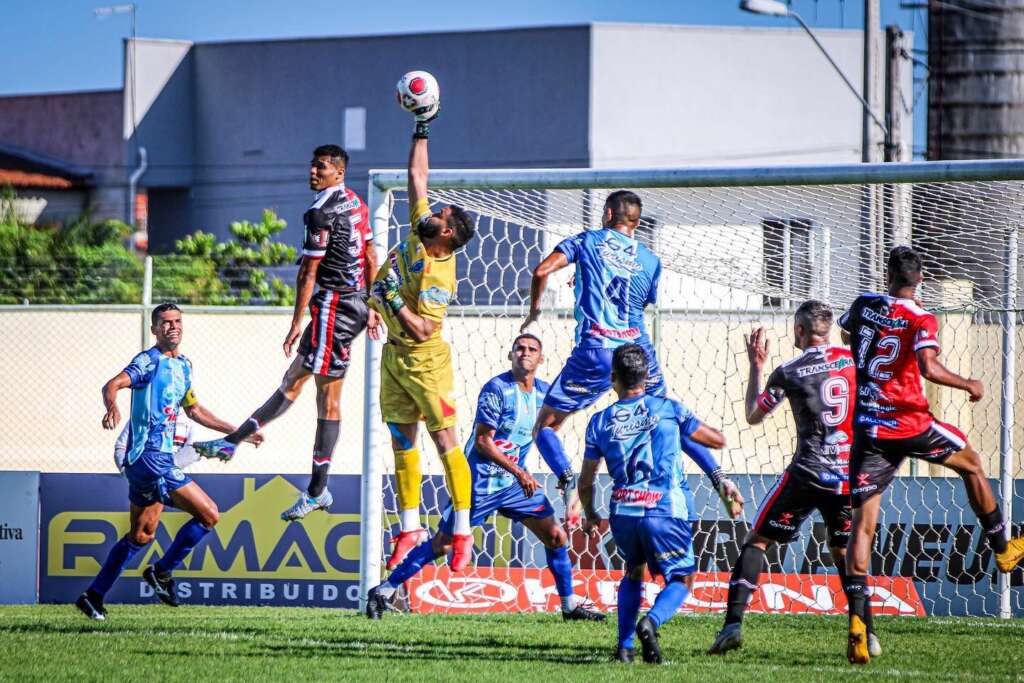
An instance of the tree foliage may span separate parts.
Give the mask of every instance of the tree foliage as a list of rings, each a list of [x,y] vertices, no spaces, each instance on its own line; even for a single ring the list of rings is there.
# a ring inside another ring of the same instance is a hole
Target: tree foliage
[[[14,193],[8,186],[0,196],[0,304],[134,304],[142,301],[144,267],[142,258],[127,247],[132,228],[118,220],[94,220],[88,212],[62,226],[25,224],[16,217]],[[176,243],[176,253],[153,257],[153,299],[195,304],[234,305],[291,305],[295,291],[278,276],[296,261],[296,249],[272,239],[287,226],[273,211],[265,210],[259,222],[233,222],[229,228],[234,239],[220,243],[214,235],[198,231]]]

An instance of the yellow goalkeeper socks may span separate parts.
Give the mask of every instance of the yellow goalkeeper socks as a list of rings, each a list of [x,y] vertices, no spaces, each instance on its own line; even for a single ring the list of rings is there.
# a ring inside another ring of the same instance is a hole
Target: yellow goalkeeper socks
[[[469,513],[472,500],[472,481],[467,459],[460,447],[456,447],[440,456],[445,470],[446,482],[455,513],[454,526],[454,534],[470,534]]]
[[[415,448],[395,451],[395,469],[399,506],[402,512],[401,525],[403,531],[410,531],[420,528],[419,513],[421,498],[421,487],[422,473],[419,450]]]

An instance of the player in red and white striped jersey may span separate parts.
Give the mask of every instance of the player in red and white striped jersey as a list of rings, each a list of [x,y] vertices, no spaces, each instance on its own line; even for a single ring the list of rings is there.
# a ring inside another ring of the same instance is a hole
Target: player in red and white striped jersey
[[[883,492],[893,479],[904,459],[909,456],[950,468],[963,479],[971,506],[995,554],[998,571],[1009,572],[1024,558],[1024,537],[1007,541],[1003,516],[990,487],[979,456],[958,428],[934,419],[923,391],[922,379],[968,392],[971,402],[979,401],[985,391],[980,380],[961,377],[939,362],[938,324],[934,315],[922,309],[913,296],[923,279],[921,256],[908,246],[898,246],[890,253],[887,270],[888,294],[862,294],[839,320],[852,349],[857,371],[857,396],[850,473],[853,513],[853,527],[847,554],[847,594],[850,612],[848,658],[852,664],[870,661],[864,617],[867,602],[866,579]]]

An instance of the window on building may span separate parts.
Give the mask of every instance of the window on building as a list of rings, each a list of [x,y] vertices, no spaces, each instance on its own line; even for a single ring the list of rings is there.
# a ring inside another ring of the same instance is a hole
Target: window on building
[[[765,285],[779,295],[763,296],[763,305],[772,308],[793,308],[796,301],[810,297],[813,284],[812,221],[804,218],[767,218],[762,221],[763,275]]]

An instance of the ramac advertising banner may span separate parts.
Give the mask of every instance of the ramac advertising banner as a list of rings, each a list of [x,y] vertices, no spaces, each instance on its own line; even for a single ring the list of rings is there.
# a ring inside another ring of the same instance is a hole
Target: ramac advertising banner
[[[37,565],[39,536],[38,525],[38,512],[40,473],[18,471],[14,472],[0,472],[0,604],[26,604],[35,603],[37,599]]]
[[[359,478],[355,476],[332,476],[329,486],[336,500],[329,514],[318,511],[299,523],[281,521],[279,513],[292,505],[309,478],[304,475],[198,475],[194,478],[220,507],[220,522],[186,559],[175,574],[181,599],[186,603],[216,605],[257,605],[357,607],[358,599],[359,532]],[[43,474],[40,485],[42,540],[40,587],[40,602],[71,602],[86,588],[104,560],[111,546],[129,530],[127,483],[119,475]],[[136,556],[108,596],[108,602],[149,602],[155,599],[141,577],[143,569],[161,556],[189,515],[169,508],[163,513],[154,542]]]

